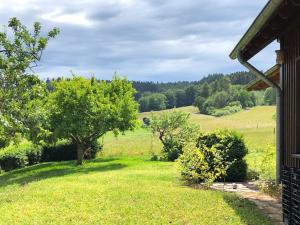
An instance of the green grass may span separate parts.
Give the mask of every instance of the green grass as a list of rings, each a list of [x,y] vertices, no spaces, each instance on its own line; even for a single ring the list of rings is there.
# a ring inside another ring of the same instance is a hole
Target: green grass
[[[158,154],[163,146],[148,130],[142,128],[116,137],[109,133],[103,138],[104,150],[96,160],[86,162],[82,167],[75,166],[74,162],[46,163],[6,173],[0,175],[0,225],[56,225],[131,224],[193,224],[214,225],[225,224],[235,225],[251,224],[256,225],[272,224],[253,204],[232,194],[215,191],[193,189],[182,184],[179,178],[179,174],[172,162],[154,162],[149,160],[152,153]],[[197,109],[193,107],[186,107],[179,109],[191,113],[191,121],[200,125],[205,132],[223,128],[235,129],[242,133],[250,150],[247,160],[250,168],[260,168],[264,148],[269,144],[274,145],[274,130],[275,122],[273,118],[275,111],[274,107],[258,107],[232,115],[218,118],[199,114]],[[141,113],[140,118],[151,115],[149,113]]]
[[[249,168],[249,169],[259,171],[263,161],[264,151],[268,145],[275,146],[275,119],[274,121],[275,110],[275,106],[260,106],[252,108],[249,110],[244,110],[228,116],[220,117],[216,117],[199,114],[198,108],[191,106],[188,107],[184,107],[177,109],[187,112],[191,114],[191,122],[198,124],[203,131],[212,131],[218,129],[233,129],[243,134],[249,151],[249,153],[246,158]],[[103,154],[106,156],[116,156],[123,155],[132,156],[149,155],[153,153],[158,154],[162,147],[157,137],[153,137],[151,133],[144,129],[139,129],[134,132],[128,132],[124,135],[121,135],[116,138],[110,134],[104,137],[104,150]],[[148,112],[146,113],[140,113],[138,118],[151,117],[152,113]],[[160,111],[158,112],[153,112],[153,114],[159,114],[165,111]],[[274,159],[274,165],[275,163],[275,157]]]
[[[46,163],[10,172],[0,175],[0,225],[45,225],[52,224],[59,225],[140,224],[182,224],[213,225],[226,224],[235,225],[251,224],[263,225],[272,224],[252,203],[240,199],[233,194],[211,191],[198,190],[182,185],[178,178],[178,174],[173,163],[148,161],[148,157],[121,157],[117,158],[103,157],[86,163],[81,167],[75,166],[74,162]]]

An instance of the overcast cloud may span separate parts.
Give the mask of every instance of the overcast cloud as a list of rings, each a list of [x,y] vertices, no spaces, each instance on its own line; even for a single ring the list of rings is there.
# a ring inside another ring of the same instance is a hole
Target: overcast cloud
[[[173,81],[184,80],[198,80],[202,77],[212,73],[229,73],[245,69],[237,62],[230,60],[228,56],[230,52],[268,0],[245,1],[237,0],[87,0],[83,1],[75,0],[1,0],[0,11],[1,24],[6,24],[9,18],[15,16],[29,26],[35,21],[40,21],[46,30],[55,26],[60,28],[61,32],[58,38],[50,42],[39,68],[34,70],[42,77],[70,76],[70,70],[85,77],[94,74],[99,78],[110,79],[115,72],[127,76],[131,80]],[[265,70],[274,64],[277,44],[273,44],[252,60],[258,68]]]

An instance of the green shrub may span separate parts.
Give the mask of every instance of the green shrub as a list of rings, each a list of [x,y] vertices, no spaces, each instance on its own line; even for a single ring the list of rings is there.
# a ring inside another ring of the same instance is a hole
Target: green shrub
[[[42,162],[59,161],[63,161],[76,160],[77,156],[76,145],[72,143],[66,142],[59,142],[59,143],[52,145],[45,146],[43,147],[42,158]],[[101,151],[102,147],[98,142],[93,142],[89,147],[85,153],[84,158],[87,159],[94,159],[99,151]]]
[[[223,108],[219,109],[215,109],[212,114],[214,116],[219,117],[228,115],[238,112],[242,110],[242,107],[240,103],[238,102],[233,102],[231,103],[227,106]]]
[[[24,141],[18,145],[11,145],[1,150],[0,151],[0,170],[9,171],[15,169],[40,163],[41,162],[60,161],[77,160],[76,146],[67,142],[61,142],[56,145],[48,146],[35,146],[30,142]],[[85,159],[91,159],[95,158],[97,153],[103,148],[98,142],[93,142],[89,149],[85,152]]]
[[[170,137],[168,139],[167,137],[164,143],[163,150],[162,149],[163,157],[168,161],[174,161],[182,154],[182,150],[184,146],[184,144],[179,138],[173,137],[174,138]]]
[[[273,145],[268,145],[267,147],[262,149],[261,151],[263,155],[262,159],[260,163],[260,172],[259,170],[261,180],[275,180],[276,176],[276,155],[275,146]]]
[[[34,145],[28,142],[24,142],[17,146],[15,145],[11,145],[1,150],[0,151],[0,165],[1,169],[5,171],[9,171],[15,169],[24,167],[28,165],[38,164],[41,160],[42,150],[42,148],[38,146],[34,146]]]
[[[254,181],[259,180],[259,176],[260,176],[258,171],[257,170],[249,169],[247,175],[247,180]]]
[[[143,117],[142,121],[143,119],[143,124],[147,127],[150,125],[151,121],[151,119],[147,117]]]
[[[179,157],[177,162],[181,173],[182,178],[189,183],[198,183],[203,182],[208,186],[217,179],[221,177],[226,173],[227,165],[225,165],[219,150],[214,147],[208,147],[204,145],[197,147],[188,145],[190,146],[185,147],[182,155]]]
[[[237,133],[233,131],[228,130],[219,131],[215,132],[201,134],[198,140],[197,146],[206,146],[210,148],[213,147],[217,149],[221,154],[223,158],[224,163],[229,165],[226,175],[224,178],[227,181],[233,181],[237,182],[239,181],[243,181],[247,179],[247,165],[244,158],[248,152],[243,137]]]

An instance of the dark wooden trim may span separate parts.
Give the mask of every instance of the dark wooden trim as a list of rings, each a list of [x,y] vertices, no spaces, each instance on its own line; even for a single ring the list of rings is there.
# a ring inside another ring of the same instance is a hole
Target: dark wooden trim
[[[299,154],[295,153],[297,154],[292,154],[292,157],[295,158],[300,158],[300,152]]]

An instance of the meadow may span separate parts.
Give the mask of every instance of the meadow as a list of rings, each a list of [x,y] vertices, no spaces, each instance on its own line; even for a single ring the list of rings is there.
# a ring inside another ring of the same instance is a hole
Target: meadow
[[[191,106],[177,109],[185,112],[190,113],[190,119],[193,123],[198,124],[203,132],[213,131],[219,129],[232,129],[237,131],[243,135],[249,151],[246,160],[250,169],[261,173],[261,166],[263,162],[263,156],[265,153],[265,149],[269,146],[275,151],[275,106],[259,106],[227,116],[221,117],[216,117],[199,114],[198,108]],[[159,154],[162,146],[157,137],[154,137],[149,130],[140,128],[133,132],[127,132],[123,135],[115,136],[111,134],[106,135],[103,139],[104,147],[103,156],[148,156],[152,154]],[[139,115],[140,120],[145,117],[151,117],[152,114],[157,115],[171,110],[166,110],[164,111],[141,113]],[[274,163],[270,167],[271,172],[275,177],[275,158],[273,158]]]
[[[173,162],[149,161],[152,153],[158,154],[162,146],[156,138],[147,130],[141,128],[133,132],[128,132],[115,138],[112,134],[106,135],[102,140],[104,144],[104,151],[94,160],[86,161],[83,166],[77,166],[75,161],[44,163],[0,174],[0,225],[26,225],[30,224],[39,225],[54,225],[143,224],[181,224],[214,225],[220,224],[241,225],[251,224],[264,225],[272,224],[268,218],[259,211],[255,205],[246,200],[241,199],[234,194],[217,191],[195,189],[184,184],[180,179],[179,173]],[[218,118],[202,115],[193,106],[179,109],[191,113],[191,120],[201,126],[204,132],[221,128],[233,128],[244,134],[250,152],[246,159],[251,168],[259,161],[261,154],[260,150],[269,143],[274,145],[274,107],[258,107],[229,116]],[[139,117],[149,117],[151,113],[141,113]]]

